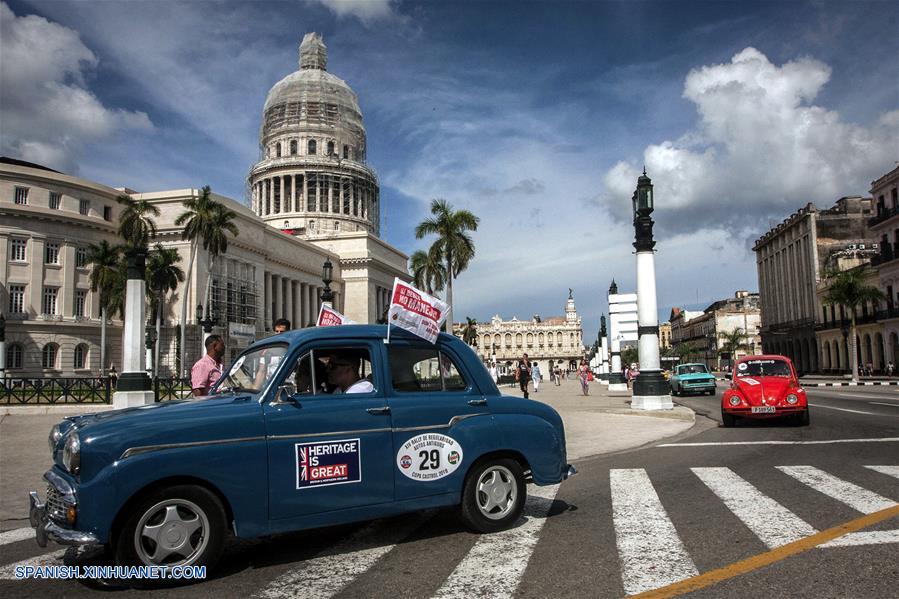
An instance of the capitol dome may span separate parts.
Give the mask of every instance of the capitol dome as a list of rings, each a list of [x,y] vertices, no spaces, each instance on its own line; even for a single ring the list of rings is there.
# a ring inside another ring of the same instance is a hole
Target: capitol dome
[[[327,49],[319,33],[307,33],[299,47],[299,70],[286,76],[272,87],[265,100],[260,136],[260,157],[249,177],[253,210],[271,225],[296,235],[319,238],[363,230],[379,234],[379,191],[376,175],[366,164],[366,134],[357,96],[343,80],[327,71]]]

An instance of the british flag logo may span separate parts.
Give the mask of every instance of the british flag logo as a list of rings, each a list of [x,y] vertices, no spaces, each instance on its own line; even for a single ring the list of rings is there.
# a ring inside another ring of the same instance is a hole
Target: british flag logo
[[[360,439],[345,439],[344,440],[325,442],[301,443],[295,444],[296,458],[296,489],[302,489],[312,487],[361,482]]]

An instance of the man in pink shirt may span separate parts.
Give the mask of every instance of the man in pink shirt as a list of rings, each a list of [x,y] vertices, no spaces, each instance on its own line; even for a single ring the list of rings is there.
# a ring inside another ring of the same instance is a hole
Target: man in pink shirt
[[[225,352],[225,346],[222,337],[218,335],[210,335],[205,342],[207,353],[192,366],[191,373],[191,383],[193,396],[198,397],[208,395],[212,386],[216,383],[223,373],[222,359]]]

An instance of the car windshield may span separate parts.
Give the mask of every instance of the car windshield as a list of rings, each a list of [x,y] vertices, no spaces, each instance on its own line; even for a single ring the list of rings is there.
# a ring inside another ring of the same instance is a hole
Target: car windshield
[[[247,351],[236,359],[226,371],[226,375],[221,379],[215,392],[219,393],[238,392],[259,392],[266,388],[270,381],[277,371],[287,351],[287,344],[275,344],[261,347]]]
[[[788,363],[782,360],[768,359],[764,360],[750,360],[738,363],[736,369],[736,373],[737,377],[757,376],[768,376],[791,377],[792,373]]]
[[[706,366],[701,364],[690,364],[678,367],[678,374],[681,375],[703,373],[708,373]]]

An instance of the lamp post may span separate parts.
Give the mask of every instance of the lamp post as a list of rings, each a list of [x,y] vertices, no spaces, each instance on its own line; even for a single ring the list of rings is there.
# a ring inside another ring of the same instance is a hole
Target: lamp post
[[[600,320],[600,328],[599,337],[601,361],[600,372],[600,381],[604,384],[608,385],[610,372],[609,357],[609,343],[606,325],[606,318],[603,313]]]
[[[633,384],[632,409],[647,410],[674,409],[667,383],[661,373],[659,350],[659,337],[654,260],[653,220],[650,216],[654,209],[653,186],[644,169],[643,174],[638,178],[637,187],[632,197],[635,233],[634,247],[636,251],[637,285],[638,338],[640,372]]]
[[[153,360],[155,344],[157,340],[157,336],[154,323],[151,317],[147,322],[145,328],[145,337],[146,359],[147,370],[151,377],[155,379],[157,366]]]
[[[203,304],[197,304],[196,317],[197,323],[202,327],[203,335],[203,345],[201,350],[205,355],[205,347],[206,341],[213,331],[213,327],[218,325],[217,313],[214,309],[210,310],[209,304],[206,305],[205,310]]]
[[[0,379],[5,378],[6,358],[5,333],[6,321],[5,316],[0,312]]]
[[[334,298],[334,294],[329,286],[333,279],[333,266],[329,259],[326,259],[322,268],[322,281],[324,285],[324,288],[321,294],[321,300],[322,304],[331,307]]]
[[[144,327],[146,287],[145,276],[145,267],[146,251],[142,249],[130,249],[125,252],[127,271],[126,295],[123,337],[123,355],[122,374],[118,379],[113,401],[115,408],[122,408],[150,404],[154,402],[151,381],[145,367],[145,331]]]

